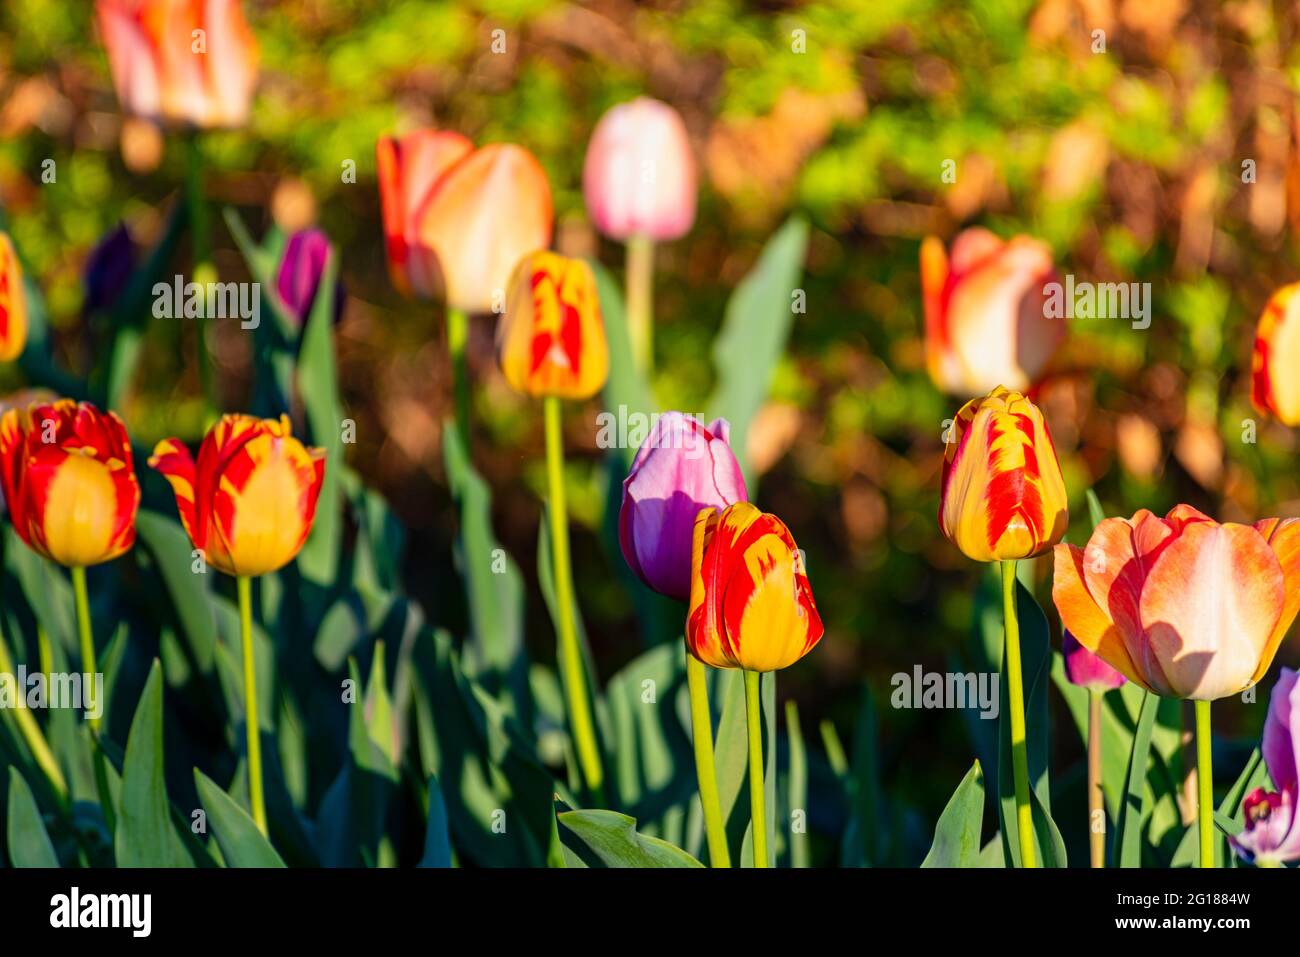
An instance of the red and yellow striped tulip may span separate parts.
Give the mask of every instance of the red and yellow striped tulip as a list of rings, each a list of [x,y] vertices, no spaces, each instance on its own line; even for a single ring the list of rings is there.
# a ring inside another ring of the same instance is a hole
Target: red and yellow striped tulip
[[[135,539],[135,521],[140,494],[125,426],[115,413],[100,413],[92,404],[60,399],[52,402],[33,404],[23,409],[10,408],[0,419],[0,484],[16,532],[29,548],[66,567],[84,567],[116,558],[131,548]]]
[[[998,387],[986,397],[974,399],[964,405],[950,428],[945,451],[939,519],[944,534],[970,559],[987,562],[1025,559],[1044,553],[1064,536],[1068,520],[1066,490],[1052,440],[1040,410],[1023,395]]]
[[[433,299],[443,295],[448,306],[470,313],[491,311],[504,295],[513,268],[526,253],[549,246],[553,227],[552,197],[544,170],[530,152],[513,144],[492,144],[476,150],[467,138],[450,131],[418,130],[400,138],[383,135],[377,143],[377,165],[389,265],[394,283],[404,294]]]
[[[686,644],[693,655],[707,665],[758,672],[773,671],[789,667],[813,649],[823,635],[823,625],[816,608],[800,554],[787,527],[777,517],[741,501],[720,511],[713,507],[700,510],[693,531],[690,603],[686,625]]]
[[[586,262],[541,250],[521,259],[512,276],[506,301],[507,311],[497,330],[498,361],[507,381],[517,391],[537,397],[554,396],[570,399],[586,399],[601,389],[608,377],[608,351],[594,278]]]
[[[960,397],[984,393],[1000,383],[1022,391],[1034,384],[1066,336],[1065,318],[1047,315],[1045,286],[1055,275],[1050,249],[1044,242],[1022,234],[1006,242],[984,228],[970,228],[955,237],[950,258],[939,239],[929,236],[921,246],[921,275],[924,299],[926,356],[929,375],[941,390]]]
[[[8,235],[0,231],[0,361],[13,361],[21,354],[26,344],[28,329],[26,303],[21,266],[12,243]]]
[[[1294,283],[1277,290],[1269,300],[1258,322],[1252,362],[1252,397],[1254,405],[1261,413],[1270,414],[1289,426],[1300,425],[1300,378],[1295,373],[1300,363],[1300,294],[1300,283]]]
[[[221,129],[245,124],[257,78],[258,51],[255,37],[245,21],[238,0],[97,0],[96,7],[115,87],[123,109],[130,114],[175,126]]]
[[[166,476],[175,494],[181,519],[195,547],[203,553],[207,562],[233,576],[255,576],[275,571],[294,559],[304,544],[312,527],[325,469],[324,449],[307,448],[292,435],[288,416],[266,420],[243,414],[225,414],[205,437],[196,462],[177,438],[160,441],[148,463]]]
[[[1135,683],[1160,695],[1209,701],[1241,692],[1262,679],[1300,608],[1300,519],[1265,519],[1251,526],[1217,522],[1192,507],[1179,504],[1163,520],[1143,509],[1130,519],[1112,518],[1099,523],[1086,547],[1056,546],[1053,597],[1064,625],[1081,643]]]

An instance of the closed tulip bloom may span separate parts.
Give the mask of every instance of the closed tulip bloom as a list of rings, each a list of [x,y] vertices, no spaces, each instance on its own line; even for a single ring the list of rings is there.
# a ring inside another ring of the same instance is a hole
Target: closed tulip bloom
[[[1140,686],[1163,696],[1209,701],[1239,693],[1262,679],[1300,607],[1300,519],[1266,519],[1251,526],[1217,522],[1188,505],[1179,505],[1162,520],[1144,509],[1130,519],[1108,518],[1097,526],[1086,547],[1056,546],[1053,597],[1064,626],[1086,647]]]
[[[743,475],[729,444],[729,423],[720,417],[706,427],[695,418],[674,411],[661,415],[638,452],[625,481],[619,519],[619,537],[622,553],[630,568],[650,589],[681,601],[690,600],[692,543],[696,516],[706,507],[723,508],[748,499]]]
[[[797,546],[784,522],[746,502],[738,502],[721,511],[709,507],[699,512],[693,528],[690,601],[685,634],[688,649],[703,663],[720,668],[738,668],[759,673],[787,668],[808,653],[822,637],[823,628]]]
[[[537,251],[520,261],[510,282],[506,313],[497,330],[498,361],[506,379],[515,390],[536,397],[554,396],[571,399],[585,399],[603,388],[608,374],[608,351],[594,278],[586,262],[547,251]]]
[[[961,409],[949,431],[942,474],[942,492],[939,519],[944,534],[968,557],[983,562],[1018,560],[1043,554],[1064,536],[1068,519],[1066,491],[1054,447],[1041,411],[1023,395],[998,387],[986,397],[971,400]]]
[[[12,243],[7,234],[0,232],[0,361],[12,361],[22,354],[27,341],[28,325],[22,270]]]
[[[131,548],[135,539],[135,521],[140,495],[125,426],[113,412],[103,414],[90,404],[61,399],[20,409],[10,408],[0,419],[0,482],[15,531],[32,550],[66,567],[83,567],[114,559]]]
[[[125,288],[135,268],[135,251],[129,231],[123,223],[119,224],[104,236],[90,253],[83,267],[83,284],[85,292],[83,311],[88,314],[112,308]]]
[[[1055,277],[1050,248],[1040,240],[1021,235],[1005,242],[984,228],[972,228],[961,232],[953,243],[950,258],[939,239],[929,236],[921,246],[921,275],[924,301],[927,368],[934,383],[949,395],[964,396],[984,393],[999,385],[1022,391],[1035,383],[1064,339],[1066,329],[1064,315],[1049,317],[1044,286]]]
[[[477,150],[461,135],[445,131],[419,130],[401,138],[381,137],[377,145],[378,172],[390,271],[400,291],[422,298],[444,297],[448,306],[468,312],[488,312],[501,303],[513,268],[525,254],[550,245],[553,225],[553,207],[547,176],[531,153],[513,144],[493,144]]]
[[[1063,635],[1062,652],[1066,677],[1074,685],[1101,692],[1115,689],[1126,683],[1124,675],[1112,667],[1097,655],[1080,644],[1068,630]]]
[[[97,0],[96,8],[118,98],[127,113],[178,127],[223,128],[246,124],[257,75],[257,41],[245,21],[238,0]]]
[[[684,124],[678,112],[666,104],[644,96],[612,108],[599,120],[587,148],[583,174],[583,187],[587,210],[599,232],[618,241],[640,235],[656,241],[676,239],[688,232],[694,223],[696,204],[696,168]]]
[[[295,558],[310,533],[324,476],[325,450],[306,447],[292,435],[288,416],[268,420],[242,414],[227,414],[205,435],[196,462],[177,438],[160,441],[148,463],[166,477],[174,490],[181,520],[194,546],[204,554],[206,561],[229,575],[251,577],[275,571]]]
[[[309,315],[325,270],[330,250],[329,240],[320,229],[308,229],[293,233],[287,241],[277,274],[277,294],[292,319],[301,326]],[[336,283],[333,320],[337,321],[341,313],[343,301],[342,286]]]
[[[1268,301],[1258,323],[1253,355],[1252,398],[1255,406],[1261,413],[1273,415],[1288,426],[1300,425],[1300,377],[1295,374],[1300,362],[1300,294],[1300,282],[1281,287]]]
[[[1300,674],[1285,667],[1272,692],[1261,747],[1266,767],[1276,791],[1257,788],[1247,796],[1243,804],[1245,827],[1237,836],[1228,838],[1234,849],[1247,860],[1260,864],[1277,864],[1300,859],[1300,813],[1296,810],[1300,792]]]

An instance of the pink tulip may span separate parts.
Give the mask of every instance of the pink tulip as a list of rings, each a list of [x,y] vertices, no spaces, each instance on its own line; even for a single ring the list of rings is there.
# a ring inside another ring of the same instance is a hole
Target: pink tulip
[[[1297,812],[1297,800],[1300,793],[1300,674],[1285,667],[1272,692],[1262,743],[1264,761],[1276,791],[1258,788],[1246,797],[1244,804],[1245,829],[1229,842],[1245,860],[1271,864],[1300,859],[1300,816]]]
[[[1102,692],[1117,688],[1125,684],[1127,679],[1098,656],[1079,643],[1070,632],[1066,631],[1063,636],[1062,647],[1065,671],[1068,680],[1075,685]]]
[[[597,124],[587,148],[583,176],[583,186],[587,210],[598,231],[621,242],[639,236],[658,241],[677,239],[693,226],[696,204],[696,170],[685,127],[679,114],[669,105],[644,96],[609,109]]]
[[[690,596],[692,536],[696,517],[705,507],[720,508],[748,500],[743,475],[729,444],[729,423],[720,417],[705,427],[694,418],[675,411],[662,414],[640,449],[624,483],[619,528],[621,550],[632,571],[653,590],[685,602]]]

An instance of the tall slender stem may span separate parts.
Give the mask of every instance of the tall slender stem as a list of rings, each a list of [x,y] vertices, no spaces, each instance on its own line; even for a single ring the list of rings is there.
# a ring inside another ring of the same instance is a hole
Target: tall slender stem
[[[686,667],[691,709],[692,733],[699,793],[703,812],[711,867],[730,868],[730,862],[724,822],[722,816],[715,764],[711,717],[708,698],[705,665],[686,650]]]
[[[1213,793],[1210,701],[1194,701],[1196,733],[1199,837],[1200,867],[1212,869],[1215,865],[1215,841],[1213,815]]]
[[[466,356],[469,330],[468,314],[464,310],[448,306],[446,317],[448,349],[451,363],[453,380],[453,397],[456,421],[467,453],[470,440],[470,399],[467,360]]]
[[[247,576],[237,576],[244,681],[245,717],[250,798],[253,819],[264,837],[268,832],[264,802],[255,660],[252,636],[252,616],[251,579]]]
[[[206,288],[206,284],[217,280],[217,273],[212,260],[210,216],[205,197],[205,163],[200,132],[193,132],[186,137],[186,167],[185,196],[192,256],[192,279],[201,288]],[[206,320],[197,327],[199,372],[204,395],[213,411],[218,408],[215,379],[211,358],[208,351]]]
[[[564,481],[564,464],[560,398],[549,396],[543,400],[545,427],[552,560],[559,627],[559,657],[565,673],[569,715],[580,767],[588,790],[599,800],[602,794],[603,772],[587,690],[585,669],[577,639],[573,611],[573,589],[569,547],[567,511]]]
[[[83,673],[83,694],[94,694],[98,684],[98,672],[94,647],[85,568],[80,566],[74,566],[70,570],[73,585]],[[101,807],[110,836],[115,834],[116,820],[107,771],[107,760],[99,739],[101,724],[101,718],[87,713],[87,720],[95,745],[93,763],[97,791],[100,799]],[[87,700],[88,710],[97,710],[100,703]],[[87,686],[92,690],[86,693]]]
[[[1008,694],[1010,705],[1010,722],[1013,775],[1017,814],[1017,826],[1022,868],[1033,868],[1037,866],[1032,814],[1030,804],[1026,728],[1019,628],[1016,605],[1016,560],[1002,561],[1003,590]]]
[[[1105,868],[1106,816],[1102,783],[1102,706],[1103,692],[1095,689],[1089,689],[1088,774],[1087,778],[1090,848],[1090,862],[1092,868]]]
[[[636,367],[648,381],[652,377],[654,364],[653,349],[653,295],[654,243],[649,237],[633,236],[626,243],[626,315],[633,356]]]
[[[768,867],[767,848],[767,833],[765,815],[764,772],[762,738],[762,719],[760,697],[761,673],[745,670],[744,674],[748,739],[748,756],[750,791],[752,843],[755,869]]]
[[[68,789],[64,776],[41,730],[30,709],[24,706],[20,699],[18,706],[12,709],[15,721],[34,759],[46,776],[62,803],[67,801]],[[4,637],[0,633],[0,675],[9,674],[17,683],[17,674],[13,660]],[[19,688],[17,693],[21,696],[23,689]]]

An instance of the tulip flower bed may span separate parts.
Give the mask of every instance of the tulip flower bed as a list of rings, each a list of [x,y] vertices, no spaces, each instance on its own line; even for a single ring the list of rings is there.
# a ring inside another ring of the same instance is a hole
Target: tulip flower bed
[[[1223,360],[1227,281],[1185,279],[1165,301],[1100,280],[1140,258],[1117,233],[1067,233],[1088,215],[1011,216],[1019,190],[961,199],[966,179],[930,181],[945,215],[917,217],[915,191],[886,176],[834,196],[831,168],[867,162],[879,135],[917,131],[888,70],[864,84],[887,105],[864,118],[845,64],[906,25],[895,12],[864,23],[832,4],[807,5],[818,25],[852,21],[822,64],[816,110],[796,92],[748,126],[726,109],[705,139],[687,94],[667,103],[619,80],[566,133],[503,119],[515,96],[475,96],[461,129],[407,100],[436,97],[414,68],[394,108],[311,144],[329,162],[279,151],[311,88],[272,58],[312,44],[293,35],[341,13],[267,10],[240,0],[97,0],[84,25],[102,88],[79,135],[92,143],[106,114],[121,138],[124,219],[84,254],[75,309],[34,207],[0,182],[0,662],[0,863],[28,867],[1282,867],[1300,859],[1300,684],[1293,627],[1300,601],[1300,488],[1290,475],[1300,403],[1290,361],[1300,326],[1300,283],[1261,295],[1252,335]],[[343,81],[372,29],[396,48],[481,26],[505,52],[563,29],[540,15],[499,39],[486,19],[398,3],[325,51],[324,84]],[[42,189],[94,206],[95,177],[71,163]],[[1179,235],[1174,274],[1218,266],[1198,244],[1197,221]],[[1076,285],[1070,252],[1102,247],[1097,268]],[[702,43],[700,12],[680,11],[681,48]],[[918,60],[915,82],[936,98],[948,74]],[[840,263],[853,245],[873,265],[858,281]],[[805,136],[768,169],[762,145]],[[779,29],[770,62],[803,54]],[[1065,145],[1086,153],[1088,119]],[[0,125],[23,123],[18,95]],[[1021,30],[1019,13],[981,13]]]

